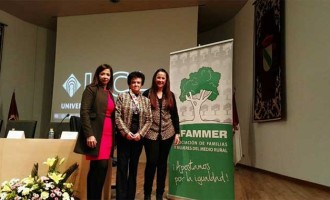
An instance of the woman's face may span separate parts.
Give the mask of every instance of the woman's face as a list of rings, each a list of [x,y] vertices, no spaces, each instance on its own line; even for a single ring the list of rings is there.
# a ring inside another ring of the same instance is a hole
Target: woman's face
[[[140,78],[134,78],[130,81],[132,82],[130,83],[129,87],[133,93],[138,94],[139,94],[140,90],[142,86],[142,79]]]
[[[110,69],[104,69],[99,75],[99,80],[102,85],[105,86],[109,83],[110,79]]]
[[[164,72],[160,72],[162,71],[158,72],[155,78],[155,82],[158,88],[161,89],[165,86],[167,80],[166,79],[166,73]]]

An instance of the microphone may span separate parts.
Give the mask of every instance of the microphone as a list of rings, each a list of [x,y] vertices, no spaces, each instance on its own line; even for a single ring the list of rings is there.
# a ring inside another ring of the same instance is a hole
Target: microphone
[[[54,131],[57,131],[58,129],[62,124],[65,119],[71,115],[69,113],[65,115],[65,116],[58,125]],[[59,135],[58,138],[60,138],[62,133],[61,131],[58,135]]]

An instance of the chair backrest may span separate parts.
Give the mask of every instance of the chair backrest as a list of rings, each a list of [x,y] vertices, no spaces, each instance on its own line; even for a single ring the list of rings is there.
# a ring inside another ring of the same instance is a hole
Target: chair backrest
[[[70,131],[74,131],[79,132],[81,127],[81,122],[80,117],[76,116],[71,116],[70,119]]]
[[[25,138],[34,138],[37,122],[38,121],[32,120],[8,120],[7,122],[5,134],[5,137],[7,137],[8,133],[8,131],[13,129],[17,130],[21,130],[24,131],[25,135]]]
[[[3,120],[0,120],[0,131],[1,131]]]

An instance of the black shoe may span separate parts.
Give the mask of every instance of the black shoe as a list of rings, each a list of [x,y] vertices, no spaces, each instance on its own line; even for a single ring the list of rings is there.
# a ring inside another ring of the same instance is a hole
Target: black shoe
[[[151,200],[151,195],[145,195],[144,198],[144,200]]]

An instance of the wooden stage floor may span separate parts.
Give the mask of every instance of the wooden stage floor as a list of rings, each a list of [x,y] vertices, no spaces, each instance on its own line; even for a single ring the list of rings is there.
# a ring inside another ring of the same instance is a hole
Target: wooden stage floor
[[[330,188],[322,186],[318,186],[313,184],[309,184],[305,182],[292,180],[288,178],[283,177],[251,168],[239,165],[235,167],[235,200],[323,200],[330,199]],[[136,200],[143,200],[143,190],[144,170],[145,164],[143,163],[139,163],[138,176]],[[115,180],[116,168],[113,168],[112,173],[112,183],[115,184]],[[156,186],[153,187],[152,199],[155,199],[155,192]],[[115,199],[115,192],[116,191],[112,190],[112,199]],[[166,183],[165,193],[167,194],[168,188]],[[167,197],[164,195],[164,199]]]

